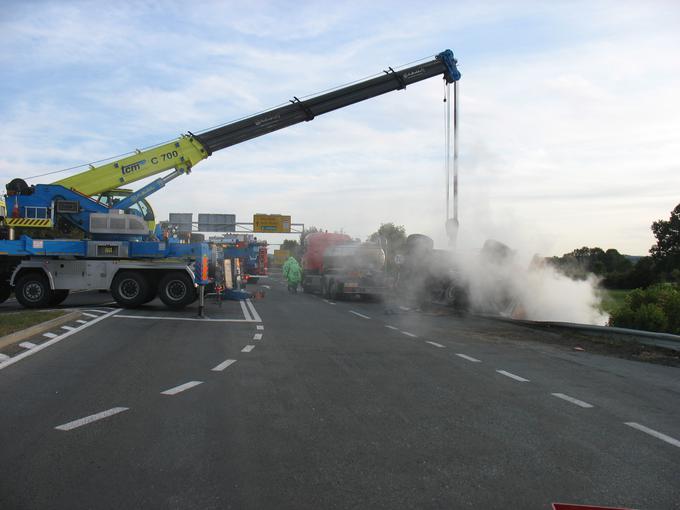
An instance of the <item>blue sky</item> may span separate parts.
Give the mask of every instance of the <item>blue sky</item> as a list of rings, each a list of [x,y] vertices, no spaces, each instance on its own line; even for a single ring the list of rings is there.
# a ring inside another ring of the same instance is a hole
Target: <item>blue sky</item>
[[[665,217],[680,200],[680,34],[680,5],[676,2],[415,2],[114,2],[24,2],[5,3],[0,23],[1,63],[6,72],[0,86],[1,178],[26,177],[120,154],[231,120],[280,103],[451,48],[459,59],[461,71],[461,145],[460,186],[461,244],[473,249],[489,236],[534,253],[559,254],[583,245],[614,247],[626,253],[644,254],[653,243],[650,222]],[[389,220],[443,240],[443,85],[434,79],[217,153],[151,199],[160,219],[170,212],[235,212],[239,221],[248,221],[254,212],[291,213],[294,221],[364,237]],[[51,182],[51,176],[30,181]]]

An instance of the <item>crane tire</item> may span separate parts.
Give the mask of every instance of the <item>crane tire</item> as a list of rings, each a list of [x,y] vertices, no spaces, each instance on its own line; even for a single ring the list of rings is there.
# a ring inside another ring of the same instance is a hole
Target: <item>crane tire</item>
[[[125,308],[136,308],[143,304],[149,293],[149,283],[147,279],[141,272],[135,271],[120,271],[114,278],[111,287],[111,292],[114,299],[118,304]]]
[[[69,293],[69,289],[55,289],[49,303],[50,306],[55,306],[60,304],[68,297]]]
[[[193,282],[189,275],[181,271],[172,271],[164,275],[159,282],[158,290],[158,294],[160,298],[167,307],[177,310],[185,307],[196,300],[196,290]]]
[[[16,281],[15,288],[15,295],[18,302],[26,308],[44,308],[50,305],[51,300],[53,297],[53,292],[49,284],[47,277],[41,272],[32,271],[23,275]]]

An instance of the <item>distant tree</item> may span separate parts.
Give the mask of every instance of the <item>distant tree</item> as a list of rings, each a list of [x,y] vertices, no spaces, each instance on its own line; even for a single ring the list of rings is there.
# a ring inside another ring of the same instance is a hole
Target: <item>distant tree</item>
[[[404,226],[396,226],[393,222],[381,224],[378,230],[369,236],[368,241],[380,243],[384,246],[386,254],[386,264],[387,270],[391,272],[395,269],[394,257],[402,248],[406,242],[406,232]]]
[[[299,244],[297,240],[285,239],[281,245],[281,250],[286,250],[290,252],[291,256],[297,257],[299,250]]]
[[[680,269],[680,204],[678,204],[671,213],[669,221],[662,220],[654,221],[651,227],[653,233],[657,240],[657,244],[650,249],[650,253],[661,269],[671,273],[675,269]]]

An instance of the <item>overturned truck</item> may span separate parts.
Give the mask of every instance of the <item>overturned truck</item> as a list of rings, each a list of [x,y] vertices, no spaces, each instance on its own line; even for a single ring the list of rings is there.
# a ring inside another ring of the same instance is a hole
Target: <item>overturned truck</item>
[[[397,272],[396,289],[398,294],[418,306],[422,306],[431,303],[441,304],[458,309],[467,309],[469,300],[467,285],[461,270],[457,267],[451,252],[434,248],[434,241],[428,236],[421,234],[411,234],[407,239],[404,249],[394,258],[397,265]]]

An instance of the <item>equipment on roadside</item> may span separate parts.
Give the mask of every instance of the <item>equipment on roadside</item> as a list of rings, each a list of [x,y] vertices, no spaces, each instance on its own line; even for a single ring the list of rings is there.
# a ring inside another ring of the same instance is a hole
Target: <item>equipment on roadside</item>
[[[13,289],[19,302],[25,307],[36,308],[55,305],[63,301],[72,289],[111,289],[114,299],[123,307],[137,307],[152,300],[157,294],[170,308],[182,308],[196,299],[196,287],[201,291],[210,281],[210,246],[206,243],[180,243],[172,239],[162,240],[161,231],[150,232],[148,223],[152,218],[146,198],[180,175],[189,174],[195,165],[217,151],[296,124],[313,120],[317,116],[393,91],[435,76],[443,76],[447,84],[461,79],[453,53],[447,49],[433,58],[402,69],[389,68],[383,74],[347,85],[304,100],[294,97],[288,104],[212,129],[195,133],[189,132],[170,142],[135,152],[51,184],[28,185],[23,179],[15,179],[7,184],[6,204],[12,212],[5,219],[7,230],[6,240],[0,240],[0,299]],[[172,172],[133,192],[117,194],[123,186],[168,170]]]

